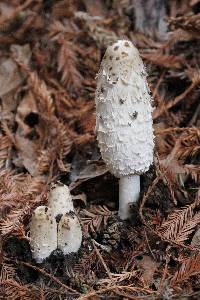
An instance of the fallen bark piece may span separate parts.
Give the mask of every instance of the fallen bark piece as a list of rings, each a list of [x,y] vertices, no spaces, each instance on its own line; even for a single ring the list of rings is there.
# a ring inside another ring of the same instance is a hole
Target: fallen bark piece
[[[78,251],[81,245],[82,239],[82,230],[78,218],[74,212],[70,212],[63,215],[60,220],[58,224],[58,248],[63,251],[64,255],[68,254],[73,253]]]
[[[98,75],[96,95],[96,123],[97,137],[102,157],[109,169],[116,177],[120,178],[119,189],[119,217],[126,220],[130,215],[129,203],[138,201],[140,190],[140,175],[148,170],[153,161],[154,135],[153,136],[151,98],[146,78],[146,72],[138,51],[134,45],[129,40],[121,40],[108,47],[102,61]]]
[[[38,263],[40,263],[51,254],[51,252],[57,248],[57,228],[56,221],[51,211],[51,209],[46,206],[38,206],[34,211],[32,215],[31,223],[30,224],[30,237],[31,243],[30,241],[33,256]]]

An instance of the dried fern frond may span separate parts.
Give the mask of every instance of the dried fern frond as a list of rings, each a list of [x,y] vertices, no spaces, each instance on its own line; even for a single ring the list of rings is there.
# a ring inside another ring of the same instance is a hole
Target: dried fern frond
[[[33,177],[28,174],[22,174],[24,173],[16,174],[13,172],[4,171],[0,172],[0,202],[2,206],[3,201],[7,201],[8,206],[10,202],[15,204],[12,206],[19,209],[21,208],[24,209],[24,206],[25,202],[28,206],[28,202],[31,202],[35,197],[41,193],[45,181],[43,177]]]
[[[79,262],[75,265],[73,269],[74,273],[79,275],[80,273],[80,277],[88,275],[89,273],[92,269],[92,265],[95,264],[96,264],[97,259],[97,255],[95,250],[94,249],[89,253],[84,253],[82,257]]]
[[[38,299],[46,299],[57,300],[59,296],[61,298],[62,296],[65,297],[66,300],[69,299],[73,299],[73,294],[71,298],[69,291],[67,291],[62,287],[58,289],[53,288],[46,286],[48,285],[41,284],[41,286],[38,291],[40,295],[40,298]]]
[[[83,80],[83,78],[77,68],[77,58],[75,50],[73,45],[71,42],[64,40],[61,39],[60,44],[60,48],[58,52],[57,62],[58,64],[58,72],[63,74],[62,75],[61,80],[64,85],[66,85],[66,88],[70,91],[77,91],[81,88]]]
[[[199,34],[192,32],[186,31],[180,28],[171,32],[170,35],[169,39],[166,42],[164,46],[164,48],[171,47],[178,42],[183,42],[181,41],[188,42],[194,39],[199,39]]]
[[[168,127],[170,128],[159,129],[155,129],[155,131],[156,135],[171,134],[179,133],[192,134],[198,134],[199,131],[197,127]]]
[[[175,28],[181,28],[185,30],[190,32],[199,33],[200,27],[200,13],[195,15],[190,15],[178,17],[176,18],[172,18],[169,20],[170,24],[170,25],[174,25]]]
[[[48,30],[49,28],[49,34],[52,40],[56,40],[58,37],[57,35],[61,33],[65,35],[68,39],[74,37],[75,32],[76,28],[74,24],[74,23],[67,19],[63,19],[62,21],[58,20],[55,20],[51,23],[50,24]],[[73,29],[75,30],[72,30]]]
[[[85,25],[86,29],[88,32],[91,38],[95,41],[99,48],[105,48],[107,47],[118,40],[118,36],[114,32],[103,27],[98,24],[97,23],[96,21],[101,19],[98,17],[90,16],[90,15],[84,12],[80,12],[80,11],[75,13],[75,17],[81,20],[82,20]]]
[[[52,165],[52,164],[57,163],[58,170],[63,171],[68,171],[69,169],[69,165],[65,164],[63,161],[66,156],[71,150],[73,142],[72,138],[67,126],[63,123],[65,122],[60,121],[55,117],[56,118],[52,118],[50,126],[48,128],[48,136],[46,137],[47,141],[46,146],[45,144],[45,149],[43,149],[38,152],[37,167],[39,174],[43,174],[47,173]]]
[[[199,77],[197,76],[192,78],[194,79],[193,80],[191,84],[186,88],[184,92],[177,96],[173,99],[166,102],[162,102],[160,106],[157,107],[153,113],[153,118],[155,119],[157,118],[165,112],[166,112],[177,104],[187,98],[185,97],[190,94],[192,92],[199,82]]]
[[[176,154],[176,157],[179,159],[183,159],[185,160],[187,158],[192,157],[200,153],[200,146],[199,131],[197,131],[194,135],[194,133],[186,135],[183,135],[182,139],[181,137],[181,145],[178,150]]]
[[[8,280],[3,280],[0,284],[1,289],[2,287],[4,297],[6,297],[3,299],[14,300],[34,300],[39,299],[37,289],[32,287],[32,286],[27,285],[23,285],[19,283],[13,279],[6,279]]]
[[[20,176],[21,175],[14,175],[14,173],[9,171],[8,171],[5,170],[0,172],[0,210],[1,220],[5,215],[5,214],[9,212],[11,208],[16,207],[23,197],[22,193],[19,190],[18,192],[16,181]]]
[[[36,164],[37,174],[42,175],[47,174],[51,168],[55,167],[55,161],[59,170],[64,171],[68,171],[68,166],[64,164],[63,160],[65,156],[69,153],[71,149],[72,143],[71,136],[70,138],[68,128],[63,122],[58,119],[54,113],[54,105],[53,100],[49,91],[45,83],[39,79],[36,73],[29,72],[29,84],[32,89],[35,96],[38,101],[37,105],[40,116],[42,120],[39,125],[37,129],[40,137],[40,144],[36,146],[38,146],[38,156]]]
[[[200,166],[191,164],[187,164],[183,165],[183,167],[187,175],[191,175],[192,178],[197,184],[200,180]]]
[[[112,211],[111,211],[105,206],[90,206],[92,207],[88,210],[84,209],[80,211],[81,222],[86,235],[90,234],[88,233],[91,232],[98,232],[105,227],[110,217],[115,215],[117,213]]]
[[[53,163],[55,159],[55,154],[54,156],[53,149],[49,147],[46,149],[45,149],[38,151],[37,168],[39,174],[42,175],[49,172],[51,164]]]
[[[16,274],[16,270],[14,266],[12,264],[3,262],[1,265],[0,270],[0,284],[3,281],[8,280],[14,278]]]
[[[31,175],[27,174],[24,179],[23,182],[19,182],[18,180],[18,189],[21,190],[24,196],[25,197],[36,200],[36,196],[40,194],[42,191],[46,183],[46,177],[42,176],[40,176],[32,177]]]
[[[97,282],[100,284],[116,284],[120,283],[124,281],[128,281],[132,279],[137,275],[137,272],[136,271],[126,272],[125,271],[120,274],[111,273],[112,279],[107,278],[103,279],[101,279]]]
[[[46,178],[41,176],[33,177],[28,174],[15,174],[14,172],[2,171],[0,174],[0,213],[1,217],[0,224],[0,231],[3,236],[15,235],[22,238],[25,238],[25,231],[23,223],[30,215],[32,210],[41,200],[39,196],[43,191],[46,183]]]
[[[168,217],[161,225],[158,229],[159,234],[165,238],[174,242],[178,243],[182,243],[187,240],[189,236],[200,222],[200,214],[199,212],[195,214],[194,213],[193,208],[194,210],[194,206],[192,203],[192,205],[184,207],[181,209],[176,210],[171,213]]]
[[[0,142],[1,140],[0,147],[0,170],[4,168],[7,168],[7,163],[9,159],[9,153],[12,146],[13,145],[9,137],[4,135],[1,132],[0,135]]]
[[[44,81],[40,80],[36,72],[29,72],[29,76],[28,81],[29,86],[32,90],[34,95],[35,95],[36,99],[38,99],[39,103],[38,104],[38,109],[40,113],[41,111],[41,117],[46,118],[49,120],[52,118],[54,111],[54,105],[53,100],[49,91]]]
[[[5,123],[1,123],[1,126],[2,130],[7,138],[9,139],[11,145],[15,145],[17,148],[16,143],[14,136],[14,135],[8,126],[7,123],[3,122]]]
[[[181,266],[179,270],[175,273],[170,282],[170,284],[172,287],[178,284],[179,283],[181,283],[189,278],[190,276],[195,275],[200,273],[200,254],[197,254],[197,255],[183,261]]]
[[[60,159],[62,159],[70,152],[72,145],[73,142],[71,138],[70,133],[68,129],[67,125],[64,124],[64,122],[56,120],[55,125],[57,131],[56,142],[57,149],[59,156]]]
[[[199,136],[200,132],[198,128],[192,127],[194,128],[181,128],[178,130],[175,127],[170,133],[170,129],[162,130],[156,133],[159,134],[169,134],[165,136],[165,141],[166,143],[165,145],[166,153],[168,149],[169,155],[168,161],[170,157],[170,159],[174,159],[182,161],[182,168],[184,168],[184,162],[186,159],[194,157],[200,153],[200,143]],[[178,131],[179,131],[180,134],[178,136]]]
[[[151,53],[143,53],[141,56],[149,62],[150,62],[156,65],[159,65],[163,67],[168,68],[179,69],[183,67],[184,63],[184,62],[180,57],[172,55],[166,55],[162,54],[159,52],[155,52]]]
[[[11,234],[18,236],[22,238],[25,238],[25,231],[23,226],[23,222],[26,217],[31,215],[31,209],[29,205],[27,205],[23,208],[19,209],[13,209],[6,217],[6,218],[0,221],[0,232],[2,235],[3,236],[7,236]]]

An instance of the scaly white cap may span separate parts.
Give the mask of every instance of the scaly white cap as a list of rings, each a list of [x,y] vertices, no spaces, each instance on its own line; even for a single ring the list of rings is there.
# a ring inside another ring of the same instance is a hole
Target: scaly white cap
[[[96,94],[96,127],[98,142],[102,157],[109,169],[115,176],[120,178],[124,176],[137,174],[138,175],[148,170],[153,161],[153,157],[154,139],[152,123],[152,113],[151,98],[146,79],[146,72],[138,51],[134,45],[129,40],[121,40],[108,47],[103,58],[97,78],[98,78]]]

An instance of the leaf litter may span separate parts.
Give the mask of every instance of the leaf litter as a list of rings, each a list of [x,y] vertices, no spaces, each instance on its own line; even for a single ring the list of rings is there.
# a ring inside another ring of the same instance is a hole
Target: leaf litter
[[[200,75],[199,71],[200,51],[199,35],[200,11],[200,1],[125,0],[119,1],[62,0],[58,1],[24,1],[16,0],[9,3],[5,0],[0,2],[0,86],[0,224],[0,281],[1,299],[181,299],[199,299],[200,294],[199,283],[200,268],[199,261],[200,187],[200,115],[199,92]],[[147,67],[149,84],[154,100],[154,129],[156,137],[155,164],[141,179],[141,195],[139,203],[132,208],[132,219],[122,223],[117,216],[118,184],[116,179],[109,173],[100,156],[95,136],[95,111],[94,96],[96,84],[95,77],[106,47],[120,38],[128,38],[138,47]],[[82,247],[76,255],[64,256],[56,250],[42,265],[37,265],[31,255],[28,236],[30,216],[35,207],[46,204],[50,185],[57,179],[70,186],[75,204],[84,232]]]

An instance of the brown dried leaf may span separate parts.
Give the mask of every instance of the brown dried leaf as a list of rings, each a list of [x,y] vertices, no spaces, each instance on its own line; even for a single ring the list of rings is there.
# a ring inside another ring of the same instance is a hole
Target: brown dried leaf
[[[22,82],[26,76],[20,71],[17,65],[12,58],[8,58],[8,59],[3,58],[1,59],[0,70],[0,84],[1,88],[0,93],[0,97],[4,96],[6,94],[14,89],[16,89]],[[31,56],[31,53],[29,45],[20,46],[18,45],[13,45],[11,49],[15,49],[17,52],[19,56],[24,62],[24,63],[28,64],[29,61]]]
[[[82,169],[81,170],[75,169],[74,171],[72,170],[71,174],[71,178],[72,182],[70,185],[70,189],[72,190],[83,182],[96,177],[100,176],[104,174],[108,171],[108,168],[104,165],[106,164],[101,165],[93,163],[92,163],[88,165],[87,165]]]

